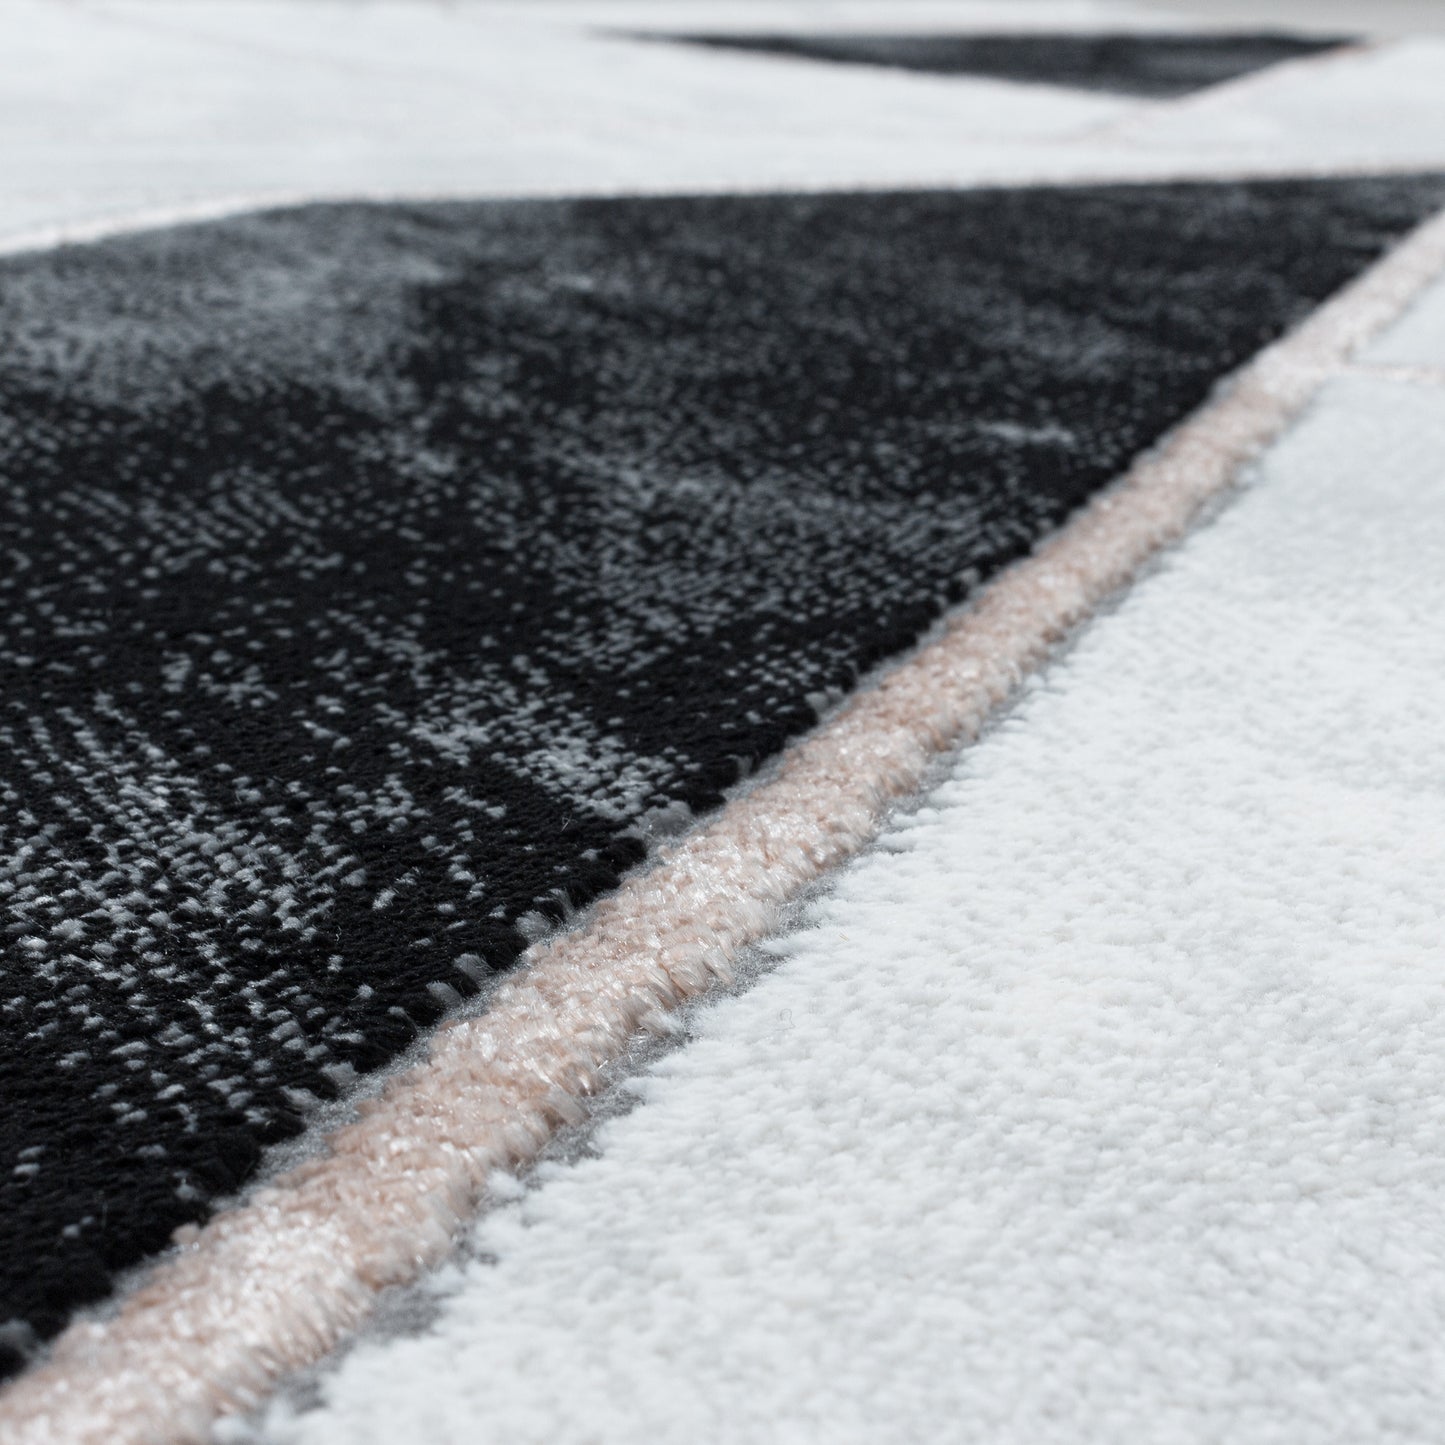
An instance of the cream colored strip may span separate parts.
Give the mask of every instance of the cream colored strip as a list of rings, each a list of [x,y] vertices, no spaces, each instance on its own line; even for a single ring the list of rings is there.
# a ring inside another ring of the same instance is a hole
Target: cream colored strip
[[[190,1235],[108,1319],[76,1322],[58,1341],[49,1359],[0,1396],[0,1436],[16,1445],[115,1445],[202,1440],[216,1417],[255,1404],[284,1372],[318,1359],[364,1316],[380,1288],[404,1282],[440,1259],[483,1197],[490,1172],[532,1159],[561,1121],[578,1118],[582,1100],[640,1027],[727,976],[731,957],[776,924],[782,903],[868,840],[890,800],[914,790],[937,752],[971,737],[1053,647],[1232,484],[1246,460],[1281,431],[1320,385],[1445,266],[1445,214],[1426,225],[1298,329],[1237,374],[1232,384],[1026,560],[1007,570],[933,640],[785,754],[773,779],[733,802],[601,903],[578,930],[534,948],[480,1016],[438,1031],[428,1061],[399,1076],[329,1141],[328,1151]]]

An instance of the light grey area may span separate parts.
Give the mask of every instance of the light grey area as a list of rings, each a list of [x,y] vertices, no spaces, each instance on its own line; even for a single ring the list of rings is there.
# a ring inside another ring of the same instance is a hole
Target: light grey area
[[[1283,27],[1307,32],[1330,33],[1350,31],[1373,36],[1400,36],[1424,33],[1445,34],[1445,7],[1436,0],[1373,0],[1367,5],[1355,0],[1212,0],[1204,7],[1195,0],[1136,0],[1142,10],[1195,21],[1204,26]],[[1021,9],[1029,0],[1020,0]]]

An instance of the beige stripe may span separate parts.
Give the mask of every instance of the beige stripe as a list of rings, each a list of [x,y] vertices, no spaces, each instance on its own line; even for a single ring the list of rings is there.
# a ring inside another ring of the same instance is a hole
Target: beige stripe
[[[735,951],[773,928],[783,902],[868,840],[889,800],[914,790],[937,751],[971,737],[1056,643],[1187,527],[1360,344],[1387,323],[1445,264],[1445,220],[1442,214],[1237,376],[1232,384],[1028,559],[1008,570],[931,642],[785,754],[773,778],[734,802],[600,904],[578,930],[534,948],[482,1016],[440,1030],[426,1062],[397,1077],[329,1142],[328,1150],[198,1231],[106,1320],[74,1323],[48,1359],[0,1396],[0,1436],[19,1445],[200,1440],[215,1417],[258,1402],[283,1372],[318,1359],[365,1314],[380,1287],[405,1282],[446,1253],[458,1227],[479,1206],[490,1171],[531,1159],[641,1026],[724,977]]]

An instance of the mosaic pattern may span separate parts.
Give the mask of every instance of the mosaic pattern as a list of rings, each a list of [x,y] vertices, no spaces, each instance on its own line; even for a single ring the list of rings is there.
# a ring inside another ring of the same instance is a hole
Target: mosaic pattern
[[[0,1320],[16,1356],[249,1174],[264,1144],[296,1132],[313,1103],[385,1060],[643,854],[646,837],[708,806],[856,680],[1051,528],[1203,398],[1212,385],[1445,200],[1441,177],[963,193],[304,208],[12,260],[0,266],[0,538],[0,1095],[12,1103],[0,1128]]]
[[[876,66],[945,75],[968,75],[1164,99],[1177,97],[1290,60],[1319,54],[1349,43],[1342,38],[1257,33],[1139,34],[1135,33],[916,35],[856,34],[702,34],[673,37],[690,43],[807,59]]]

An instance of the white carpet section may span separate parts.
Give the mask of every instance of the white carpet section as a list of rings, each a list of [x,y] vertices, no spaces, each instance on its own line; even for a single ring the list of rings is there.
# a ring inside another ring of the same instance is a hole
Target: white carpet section
[[[1182,100],[1164,102],[975,78],[937,76],[631,40],[617,31],[715,28],[992,29],[1209,26],[1209,4],[1169,17],[1112,0],[864,0],[860,3],[707,3],[703,0],[490,0],[2,0],[0,33],[0,250],[140,222],[323,197],[535,194],[947,184],[1445,165],[1445,39],[1392,39],[1376,49],[1289,63]]]
[[[1403,320],[1368,348],[1361,359],[1367,364],[1426,368],[1438,371],[1445,380],[1445,281],[1435,285],[1419,298]]]
[[[360,1346],[322,1383],[319,1409],[273,1408],[261,1439],[300,1445],[378,1442],[897,1441],[1410,1441],[1436,1437],[1445,1402],[1445,781],[1439,744],[1445,680],[1445,391],[1362,375],[1332,384],[1312,413],[1264,462],[1261,482],[1094,627],[914,815],[839,880],[805,932],[778,944],[779,970],[700,1015],[700,1037],[644,1079],[640,1107],[602,1129],[600,1157],[549,1169],[540,1187],[481,1222],[474,1245],[488,1257],[437,1282],[440,1316],[423,1336]]]

